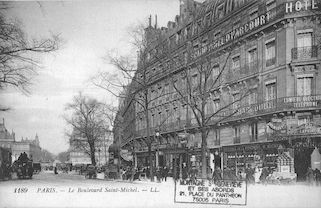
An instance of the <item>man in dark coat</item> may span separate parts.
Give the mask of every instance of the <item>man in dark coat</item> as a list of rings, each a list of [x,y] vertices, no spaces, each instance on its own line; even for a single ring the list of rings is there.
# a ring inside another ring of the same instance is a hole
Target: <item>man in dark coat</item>
[[[316,181],[316,185],[319,186],[321,185],[321,173],[319,169],[317,167],[314,172],[315,177]]]
[[[216,167],[213,173],[213,177],[212,177],[214,181],[217,181],[222,180],[222,172],[220,168],[218,167]]]

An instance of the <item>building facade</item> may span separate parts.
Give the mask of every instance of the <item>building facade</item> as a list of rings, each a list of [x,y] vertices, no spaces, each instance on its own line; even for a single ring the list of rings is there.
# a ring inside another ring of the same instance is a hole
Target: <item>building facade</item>
[[[146,37],[159,33],[162,37],[162,44],[155,44],[149,50],[146,74],[150,79],[148,90],[150,102],[148,117],[152,142],[153,162],[155,166],[182,167],[183,162],[189,167],[201,168],[201,137],[195,116],[189,106],[182,102],[173,83],[183,86],[186,76],[190,76],[192,84],[198,85],[202,81],[196,69],[205,65],[211,67],[211,80],[221,79],[212,88],[205,113],[209,114],[226,107],[208,123],[209,132],[207,138],[207,153],[209,168],[213,170],[214,166],[227,167],[237,170],[256,165],[276,167],[277,158],[284,149],[289,149],[294,160],[294,169],[299,179],[304,178],[307,170],[311,163],[311,154],[314,149],[321,150],[321,101],[320,48],[321,38],[319,6],[315,0],[300,1],[262,0],[209,0],[201,4],[190,0],[181,0],[180,14],[176,16],[175,22],[169,22],[166,29],[149,26],[146,30]],[[146,118],[142,115],[144,110],[136,103],[132,103],[133,99],[128,99],[127,105],[124,117],[135,117],[134,127],[126,129],[128,136],[120,138],[122,148],[134,149],[137,166],[148,166]],[[251,91],[248,95],[234,103],[241,94],[240,89],[245,86]]]
[[[6,128],[5,125],[5,120],[4,117],[2,123],[0,123],[0,146],[6,148],[11,149],[13,145],[13,144],[15,141],[15,134],[12,130],[11,134]]]
[[[96,147],[95,158],[97,166],[101,166],[107,164],[109,159],[109,154],[108,150],[110,143],[111,145],[112,137],[112,133],[108,132],[104,138],[100,140],[95,142]],[[92,164],[90,156],[81,148],[79,148],[79,145],[77,145],[71,141],[69,149],[70,158],[69,160],[72,165],[74,165],[81,164],[79,165],[88,164]],[[86,145],[86,143],[84,140],[84,145]]]
[[[14,161],[18,159],[20,155],[20,154],[25,152],[28,156],[29,158],[33,160],[33,162],[40,162],[43,160],[42,153],[42,149],[41,149],[38,135],[36,135],[34,140],[31,140],[27,138],[23,139],[22,137],[21,141],[15,141],[12,145],[12,149],[11,147],[12,153],[12,160]]]

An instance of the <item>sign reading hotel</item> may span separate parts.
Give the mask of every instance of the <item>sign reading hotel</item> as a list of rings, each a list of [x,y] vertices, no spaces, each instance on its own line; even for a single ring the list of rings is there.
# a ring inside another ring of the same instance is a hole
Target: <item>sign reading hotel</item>
[[[311,10],[315,10],[318,9],[317,0],[298,0],[300,1],[286,2],[285,7],[285,12],[287,13],[298,12],[311,9]]]
[[[193,179],[195,180],[188,179],[184,180],[182,179],[175,183],[175,203],[185,203],[208,204],[213,204],[236,205],[246,205],[247,197],[247,189],[245,181],[231,181],[233,180],[216,181],[204,179]]]

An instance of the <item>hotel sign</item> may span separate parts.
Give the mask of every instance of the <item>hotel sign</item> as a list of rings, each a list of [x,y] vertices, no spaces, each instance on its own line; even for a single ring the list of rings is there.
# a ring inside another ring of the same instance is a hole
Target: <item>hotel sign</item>
[[[285,12],[287,13],[298,12],[307,10],[311,9],[312,10],[318,9],[317,0],[306,0],[300,1],[300,0],[298,1],[286,2],[285,5]]]
[[[194,59],[206,53],[217,49],[228,43],[229,43],[238,38],[246,34],[247,33],[252,31],[257,28],[266,24],[270,19],[270,15],[271,14],[267,13],[265,14],[260,16],[254,19],[239,27],[234,29],[227,33],[223,35],[219,38],[211,43],[199,49],[194,51],[192,58]]]

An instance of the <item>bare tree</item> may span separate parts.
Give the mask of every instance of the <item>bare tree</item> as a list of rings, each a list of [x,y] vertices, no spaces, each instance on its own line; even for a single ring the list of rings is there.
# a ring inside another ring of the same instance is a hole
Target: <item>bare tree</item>
[[[0,91],[10,86],[14,87],[25,93],[30,93],[28,87],[30,86],[32,79],[37,73],[37,68],[40,66],[35,55],[53,52],[58,49],[58,47],[61,41],[57,35],[52,35],[52,37],[43,39],[35,39],[29,40],[22,28],[22,26],[17,20],[10,20],[6,18],[5,13],[9,8],[10,4],[1,4],[0,15]]]
[[[128,99],[134,101],[130,103],[135,106],[135,109],[138,113],[137,117],[143,117],[145,129],[146,129],[146,142],[148,149],[150,170],[151,180],[154,180],[153,174],[154,170],[152,159],[152,152],[151,154],[153,140],[151,136],[150,115],[150,105],[156,98],[150,100],[150,92],[149,87],[153,79],[149,74],[149,61],[150,57],[149,50],[153,43],[150,41],[150,37],[146,37],[149,35],[153,35],[157,38],[157,34],[148,34],[148,29],[153,27],[146,28],[143,24],[130,28],[129,33],[131,43],[134,49],[138,52],[138,59],[136,56],[137,54],[131,54],[123,56],[115,53],[110,53],[107,59],[111,65],[112,65],[117,69],[115,73],[103,72],[99,73],[93,80],[94,85],[103,88],[115,96],[122,100]],[[136,58],[139,60],[135,63]]]
[[[87,154],[91,159],[92,164],[96,166],[96,161],[95,154],[97,146],[104,137],[107,130],[108,131],[109,127],[103,114],[104,106],[96,100],[79,94],[73,98],[73,101],[67,105],[66,110],[71,112],[71,117],[65,116],[65,120],[72,130],[72,132],[68,132],[66,133],[69,138],[70,142],[73,146]]]

